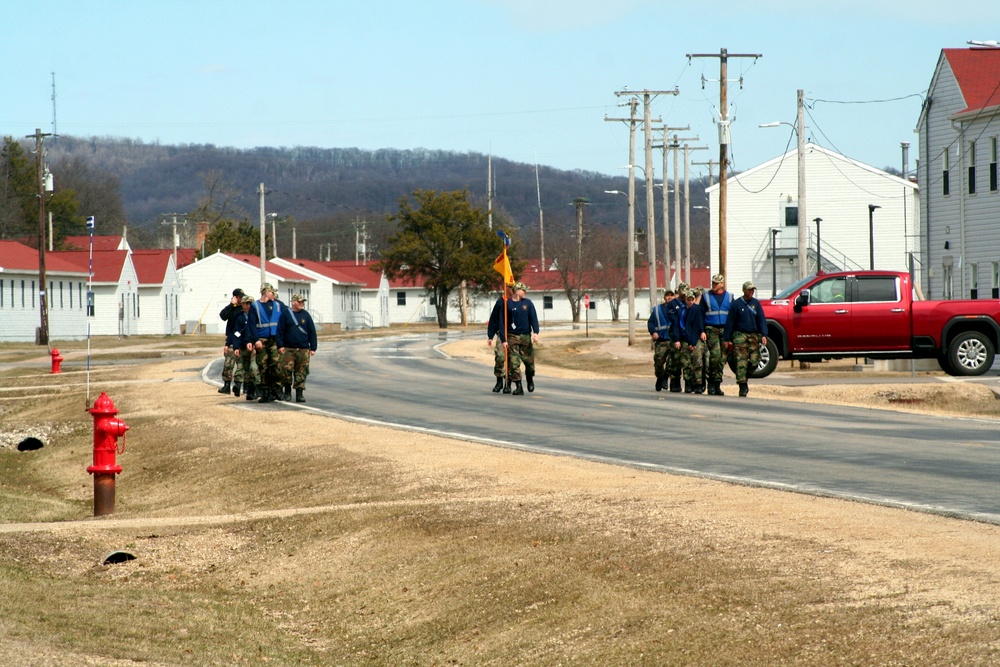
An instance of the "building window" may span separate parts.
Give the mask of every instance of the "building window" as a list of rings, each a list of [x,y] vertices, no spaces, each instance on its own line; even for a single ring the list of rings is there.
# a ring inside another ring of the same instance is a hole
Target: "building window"
[[[553,296],[543,296],[543,309],[553,309]]]
[[[0,307],[1,309],[4,305],[4,294],[3,290],[4,286],[4,282],[3,279],[0,279]]]
[[[943,283],[944,299],[949,300],[953,298],[953,268],[950,264],[946,264],[943,268]]]
[[[595,310],[596,312],[596,307],[597,303],[595,298],[595,300],[590,300],[589,302],[588,309],[591,310]]]
[[[949,172],[950,166],[950,158],[949,149],[945,149],[942,158],[943,169],[942,172],[942,195],[947,196],[950,194],[950,176]]]
[[[64,286],[63,281],[60,281],[60,290],[59,294],[60,298],[60,309],[64,308]]]
[[[35,280],[31,280],[31,307],[33,310],[36,306],[35,300],[36,292],[36,285]],[[41,289],[44,290],[44,286],[41,286]]]
[[[992,271],[991,288],[991,298],[996,299],[1000,298],[1000,262],[993,261],[995,262],[991,262]]]
[[[968,172],[968,194],[976,194],[976,146],[975,141],[970,141],[968,148],[968,157],[969,161]]]
[[[401,291],[397,293],[397,306],[406,306],[406,291]]]
[[[989,187],[991,192],[998,192],[998,142],[997,137],[992,137],[990,140],[990,154],[989,177]]]
[[[978,299],[978,263],[969,263],[970,275],[970,283],[971,289],[969,298],[974,299]]]

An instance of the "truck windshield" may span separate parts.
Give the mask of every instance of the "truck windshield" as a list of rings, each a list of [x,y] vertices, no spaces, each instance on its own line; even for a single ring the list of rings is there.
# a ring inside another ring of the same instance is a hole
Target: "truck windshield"
[[[790,298],[800,290],[803,286],[816,277],[816,274],[812,274],[798,281],[785,289],[772,298],[775,299],[786,299]]]

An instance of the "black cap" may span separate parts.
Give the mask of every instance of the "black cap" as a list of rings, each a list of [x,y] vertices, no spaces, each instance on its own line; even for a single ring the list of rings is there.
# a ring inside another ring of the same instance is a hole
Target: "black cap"
[[[244,292],[240,288],[236,288],[235,290],[234,288],[232,295],[241,297],[244,296]]]

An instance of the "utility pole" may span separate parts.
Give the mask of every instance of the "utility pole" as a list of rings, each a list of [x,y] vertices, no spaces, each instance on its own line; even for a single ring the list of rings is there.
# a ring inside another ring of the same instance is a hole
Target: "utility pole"
[[[690,130],[690,126],[680,127],[670,127],[665,124],[660,129],[663,133],[663,143],[653,147],[662,149],[662,199],[663,221],[663,251],[665,270],[665,287],[670,288],[674,284],[671,278],[671,258],[670,243],[669,218],[668,158],[670,150],[668,133],[673,130]],[[680,275],[680,264],[679,257],[677,257],[678,265],[678,279]]]
[[[709,188],[714,184],[714,168],[717,163],[710,158],[710,159],[704,162],[693,162],[692,165],[697,166],[709,166]]]
[[[297,259],[296,233],[296,229],[294,226],[292,229],[292,259]]]
[[[691,268],[691,252],[690,243],[691,239],[690,228],[690,216],[691,212],[690,193],[690,181],[689,177],[690,163],[690,150],[707,150],[707,147],[697,147],[691,148],[687,143],[684,143],[684,184],[685,218],[684,222],[685,232],[685,274],[688,282],[690,283],[692,279]],[[698,136],[690,139],[693,141],[699,141]]]
[[[720,154],[719,166],[720,170],[719,181],[719,272],[725,276],[727,272],[727,183],[728,145],[730,141],[730,122],[728,118],[728,58],[752,58],[756,61],[763,54],[729,54],[726,48],[722,48],[718,54],[687,54],[688,59],[714,57],[720,59],[720,109],[719,132]],[[702,88],[707,80],[702,76]],[[742,76],[738,79],[742,88]]]
[[[634,96],[627,103],[630,109],[630,118],[609,118],[605,115],[605,121],[629,121],[629,170],[628,203],[627,244],[628,254],[628,344],[632,347],[635,343],[635,228],[634,205],[635,186],[634,177],[634,149],[635,127],[637,122],[636,113],[639,99]]]
[[[272,242],[272,257],[277,257],[276,238],[276,222],[277,214],[273,212],[267,215],[271,220]]]
[[[177,255],[179,240],[177,232],[177,228],[178,222],[177,218],[178,214],[174,213],[162,214],[165,216],[172,216],[172,222],[163,221],[161,224],[170,224],[172,227],[172,245],[174,264],[175,268],[177,265]],[[183,220],[179,223],[186,226],[187,220]]]
[[[48,133],[42,133],[38,127],[34,134],[26,137],[35,139],[36,151],[37,181],[39,206],[38,215],[39,286],[40,324],[36,344],[48,346],[49,326],[48,316],[47,283],[45,255],[46,233],[45,227],[46,212],[46,190],[51,191],[51,179],[46,172],[44,161],[43,138],[52,135]]]
[[[260,235],[260,270],[261,284],[266,283],[266,230],[265,207],[265,193],[264,184],[260,182],[258,191],[259,199]]]
[[[797,187],[798,250],[799,260],[799,279],[805,278],[808,274],[807,260],[808,252],[807,238],[808,222],[806,202],[805,141],[804,108],[804,89],[797,89],[797,176],[798,180]]]
[[[643,90],[634,92],[641,92],[643,96],[644,119],[643,123],[644,137],[644,151],[645,163],[644,174],[646,191],[647,243],[647,249],[649,269],[649,291],[650,313],[657,305],[657,281],[656,258],[654,195],[653,191],[654,177],[652,161],[652,132],[651,103],[654,96],[666,94],[677,95],[680,91],[675,88],[674,90],[660,91]],[[616,91],[616,96],[629,95],[634,95],[633,91]],[[659,118],[654,122],[663,122]]]
[[[536,159],[536,189],[539,213],[540,247],[540,260],[541,264],[540,271],[546,271],[547,269],[545,260],[544,241],[544,220],[540,192],[540,185],[538,165]]]
[[[577,230],[577,279],[576,283],[577,323],[580,317],[579,308],[581,301],[583,266],[583,254],[582,250],[583,244],[583,209],[589,202],[586,198],[578,197],[573,201],[576,208]]]

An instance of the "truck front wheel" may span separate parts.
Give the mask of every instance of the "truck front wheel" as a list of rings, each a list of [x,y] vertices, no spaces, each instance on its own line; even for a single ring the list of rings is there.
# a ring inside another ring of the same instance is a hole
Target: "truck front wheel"
[[[948,364],[954,375],[965,376],[972,376],[981,375],[990,369],[993,364],[995,356],[994,346],[988,338],[981,333],[972,331],[959,334],[953,339],[948,348],[947,357]]]

